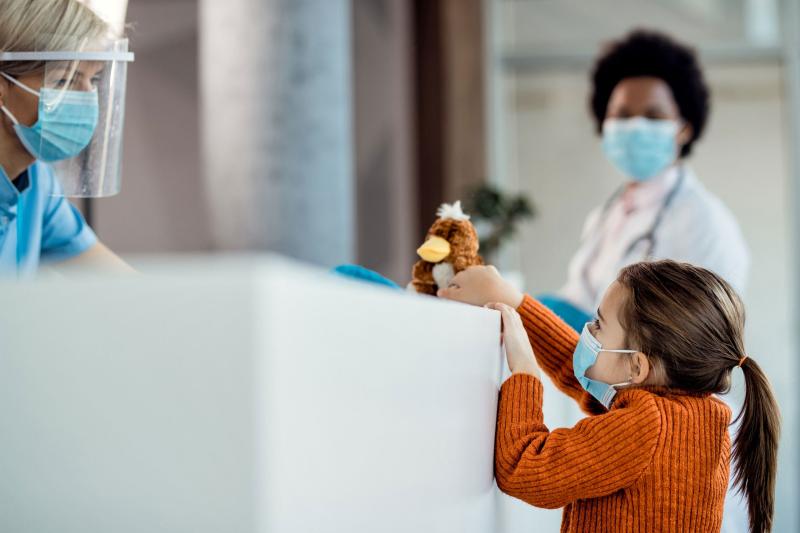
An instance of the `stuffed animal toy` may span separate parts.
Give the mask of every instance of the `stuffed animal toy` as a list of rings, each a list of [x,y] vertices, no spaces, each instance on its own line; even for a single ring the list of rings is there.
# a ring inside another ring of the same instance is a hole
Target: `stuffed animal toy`
[[[420,259],[414,266],[412,272],[412,280],[408,288],[417,292],[436,296],[438,289],[448,287],[455,274],[471,266],[483,264],[483,260],[479,254],[479,240],[475,229],[468,216],[462,211],[461,202],[457,200],[455,204],[443,204],[437,211],[437,219],[428,231],[425,242],[417,251]]]

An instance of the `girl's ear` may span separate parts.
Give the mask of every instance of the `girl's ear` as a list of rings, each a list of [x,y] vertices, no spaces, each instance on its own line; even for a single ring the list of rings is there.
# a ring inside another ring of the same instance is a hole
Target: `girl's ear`
[[[642,352],[637,352],[632,354],[631,367],[631,380],[633,384],[642,384],[647,378],[651,369],[648,359]]]

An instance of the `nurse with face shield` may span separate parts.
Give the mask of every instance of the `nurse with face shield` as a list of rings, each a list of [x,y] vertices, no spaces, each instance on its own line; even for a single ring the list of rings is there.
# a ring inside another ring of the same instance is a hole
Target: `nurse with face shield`
[[[65,197],[102,197],[116,194],[120,188],[120,166],[127,63],[134,61],[126,40],[114,37],[108,24],[78,0],[0,0],[0,276],[30,277],[44,264],[60,271],[65,267],[120,271],[131,269],[99,241],[78,210]]]

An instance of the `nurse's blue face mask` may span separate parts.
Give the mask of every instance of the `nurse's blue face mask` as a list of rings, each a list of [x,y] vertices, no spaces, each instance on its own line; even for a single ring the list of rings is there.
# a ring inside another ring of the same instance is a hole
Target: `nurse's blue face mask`
[[[53,162],[73,158],[85,149],[91,141],[98,123],[99,113],[98,95],[96,91],[80,91],[43,88],[39,91],[32,89],[5,73],[0,72],[2,76],[17,86],[39,98],[38,119],[34,125],[29,127],[21,124],[5,106],[0,107],[14,124],[14,129],[26,150],[37,159],[44,162]]]
[[[608,409],[617,392],[616,387],[630,385],[631,381],[614,384],[609,384],[588,378],[585,374],[588,369],[596,363],[600,352],[605,352],[629,354],[636,353],[636,350],[607,350],[602,348],[601,344],[592,334],[589,329],[589,324],[586,324],[583,329],[573,355],[573,367],[574,375],[584,389]]]
[[[603,123],[602,148],[607,158],[624,174],[636,182],[643,182],[658,176],[674,162],[679,154],[676,138],[679,128],[678,122],[671,120],[659,120],[637,117],[628,119],[608,119]]]

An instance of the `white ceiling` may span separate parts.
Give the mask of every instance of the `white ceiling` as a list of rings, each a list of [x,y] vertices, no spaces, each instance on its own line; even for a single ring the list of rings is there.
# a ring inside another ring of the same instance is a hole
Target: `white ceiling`
[[[595,52],[599,44],[641,26],[665,31],[700,48],[776,46],[780,41],[778,4],[780,0],[493,0],[496,40],[504,52],[535,51],[539,53],[570,53]]]

